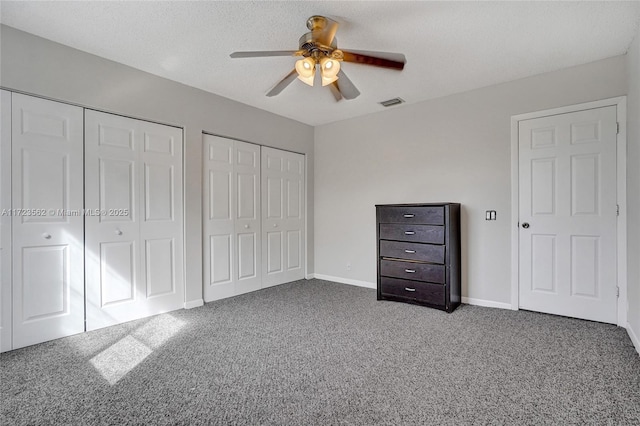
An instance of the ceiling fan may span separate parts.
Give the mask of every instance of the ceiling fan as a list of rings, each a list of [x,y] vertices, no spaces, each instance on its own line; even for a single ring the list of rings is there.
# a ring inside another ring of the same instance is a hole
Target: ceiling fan
[[[306,25],[310,31],[302,36],[299,40],[299,50],[267,51],[251,51],[235,52],[229,55],[233,58],[241,58],[283,56],[302,57],[295,63],[295,68],[271,89],[266,95],[270,97],[277,95],[293,81],[297,78],[312,87],[316,78],[316,67],[320,69],[319,76],[323,86],[329,86],[336,100],[356,98],[360,93],[341,68],[341,62],[350,62],[398,70],[402,70],[406,62],[405,56],[399,53],[346,50],[338,49],[336,35],[338,23],[332,19],[322,16],[314,15],[308,19]]]

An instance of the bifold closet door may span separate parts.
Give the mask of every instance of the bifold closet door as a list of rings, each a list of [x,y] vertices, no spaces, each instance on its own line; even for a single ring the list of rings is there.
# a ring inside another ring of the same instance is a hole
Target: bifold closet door
[[[182,129],[89,110],[85,110],[85,196],[87,212],[85,224],[86,292],[87,331],[181,308],[184,302],[183,255]]]
[[[77,333],[84,331],[83,196],[83,109],[77,107],[13,93],[12,98],[12,216],[13,332],[13,349]]]
[[[262,147],[262,207],[263,275],[262,279],[263,287],[267,287],[297,280],[304,278],[305,252],[305,166],[304,155],[266,147]]]
[[[0,93],[0,201],[0,209],[2,213],[0,217],[0,353],[12,349],[12,336],[11,316],[12,312],[11,271],[11,216],[9,212],[11,208],[11,93],[3,90]]]
[[[260,146],[211,135],[203,135],[203,163],[204,189],[203,193],[204,269],[204,300],[208,302],[256,290],[261,289],[260,174]]]

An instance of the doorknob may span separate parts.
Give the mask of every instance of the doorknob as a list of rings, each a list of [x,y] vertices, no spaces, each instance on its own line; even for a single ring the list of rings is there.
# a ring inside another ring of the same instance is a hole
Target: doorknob
[[[278,225],[274,223],[273,226],[275,229]]]
[[[119,236],[123,234],[123,233],[124,232],[119,229],[118,229],[115,231],[116,235],[120,235]]]
[[[48,240],[49,239],[53,238],[52,237],[50,234],[46,233],[44,235],[43,233],[43,238]]]
[[[249,225],[247,224],[245,224],[244,227],[245,229],[249,229]]]
[[[523,228],[528,229],[530,226],[530,224],[526,222],[525,221],[522,225]]]

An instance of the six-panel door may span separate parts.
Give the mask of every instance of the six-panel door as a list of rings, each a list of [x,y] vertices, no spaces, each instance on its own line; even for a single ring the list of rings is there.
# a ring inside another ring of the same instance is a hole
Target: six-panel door
[[[85,195],[87,211],[85,216],[86,238],[85,244],[87,304],[87,330],[90,330],[181,308],[184,300],[183,261],[182,142],[181,129],[99,112],[87,110],[85,120]]]
[[[83,113],[82,108],[13,93],[12,98],[12,146],[13,316],[13,349],[77,333],[84,331],[84,299],[83,200]]]
[[[303,155],[266,147],[262,147],[262,211],[263,277],[262,286],[266,287],[293,281],[304,278],[305,248],[305,198],[304,183],[305,167]]]
[[[211,135],[203,135],[203,168],[204,180],[203,184],[204,280],[204,300],[208,302],[256,290],[261,288],[260,177],[260,146]]]
[[[616,266],[616,107],[612,106],[523,121],[519,122],[520,266],[520,308],[611,323],[617,322]]]

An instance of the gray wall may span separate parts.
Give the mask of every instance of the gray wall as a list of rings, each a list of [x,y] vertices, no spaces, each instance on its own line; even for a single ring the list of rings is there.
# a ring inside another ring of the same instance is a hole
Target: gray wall
[[[462,203],[462,241],[463,272],[462,295],[470,298],[510,304],[511,214],[511,154],[510,119],[513,115],[618,96],[626,94],[626,58],[621,56],[588,64],[412,105],[401,106],[378,113],[321,126],[315,128],[315,144],[316,274],[376,283],[375,203],[384,203],[452,201]],[[497,210],[497,221],[485,221],[485,210]],[[349,261],[352,265],[349,271],[346,266]]]
[[[629,325],[638,340],[640,337],[640,29],[627,54],[628,102],[628,146],[627,183],[628,205],[628,295],[629,310],[628,319]],[[635,342],[640,345],[640,341]],[[640,351],[640,346],[636,348]]]
[[[186,302],[202,299],[202,160],[202,131],[306,154],[308,167],[307,196],[308,225],[307,229],[308,271],[313,272],[314,247],[313,226],[314,199],[313,188],[313,127],[200,90],[137,70],[3,25],[0,30],[1,44],[0,87],[15,90],[105,111],[183,127],[185,136],[185,186],[186,210],[185,214],[186,284]]]

